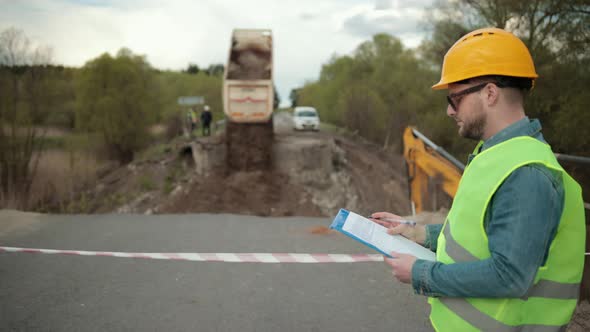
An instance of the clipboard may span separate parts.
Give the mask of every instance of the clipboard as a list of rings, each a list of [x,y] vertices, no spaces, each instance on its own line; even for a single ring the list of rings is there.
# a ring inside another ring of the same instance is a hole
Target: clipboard
[[[432,261],[436,261],[436,256],[434,252],[400,235],[391,235],[387,233],[387,228],[372,221],[360,215],[341,208],[335,217],[330,227],[357,241],[386,256],[391,258],[391,251],[412,255],[420,259]]]

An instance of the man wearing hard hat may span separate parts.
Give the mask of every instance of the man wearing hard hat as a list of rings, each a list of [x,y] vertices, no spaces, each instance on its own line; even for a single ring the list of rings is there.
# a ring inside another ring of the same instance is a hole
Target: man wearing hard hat
[[[512,34],[501,29],[487,28],[474,31],[462,37],[450,48],[444,59],[440,81],[431,88],[448,91],[447,115],[456,121],[461,136],[479,141],[469,159],[451,208],[444,225],[411,226],[392,222],[390,233],[404,235],[436,252],[436,262],[420,260],[410,255],[391,253],[395,258],[385,260],[398,280],[412,284],[416,293],[428,296],[431,307],[430,320],[436,331],[564,331],[576,307],[583,268],[585,241],[584,210],[580,187],[560,166],[542,135],[540,122],[526,117],[523,104],[524,98],[533,87],[537,76],[531,55],[522,41]],[[389,213],[373,213],[373,217],[398,217]]]
[[[212,119],[212,114],[208,105],[205,105],[201,114],[200,117],[202,128],[202,135],[205,136],[209,136],[210,134],[210,127]]]

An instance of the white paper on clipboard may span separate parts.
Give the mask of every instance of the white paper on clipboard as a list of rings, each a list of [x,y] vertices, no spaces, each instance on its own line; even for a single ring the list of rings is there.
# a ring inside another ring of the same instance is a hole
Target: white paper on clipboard
[[[337,230],[354,239],[390,257],[391,251],[412,255],[420,259],[435,261],[436,257],[435,253],[424,247],[400,235],[391,235],[387,233],[387,228],[372,221],[362,216],[342,208],[330,227]]]

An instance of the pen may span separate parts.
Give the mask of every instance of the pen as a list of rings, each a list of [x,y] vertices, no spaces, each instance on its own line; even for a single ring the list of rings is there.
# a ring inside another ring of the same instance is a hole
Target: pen
[[[368,218],[386,221],[389,222],[394,222],[407,225],[414,226],[416,225],[416,222],[411,220],[398,219],[384,218],[378,218],[369,216]]]

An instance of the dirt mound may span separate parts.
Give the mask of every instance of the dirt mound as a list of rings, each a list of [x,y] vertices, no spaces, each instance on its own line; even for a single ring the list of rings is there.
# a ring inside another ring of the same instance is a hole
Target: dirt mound
[[[321,211],[312,201],[310,196],[301,186],[289,182],[289,178],[283,174],[275,172],[254,171],[252,172],[235,172],[227,174],[216,172],[195,180],[186,192],[162,207],[158,212],[165,213],[197,213],[201,212],[212,213],[229,213],[264,216],[321,216]]]
[[[359,199],[357,209],[364,214],[379,211],[389,211],[401,215],[411,214],[408,189],[403,158],[391,151],[385,151],[376,145],[362,140],[353,141],[345,138],[337,138],[336,142],[346,153],[346,161],[351,177],[352,185],[359,193]]]

